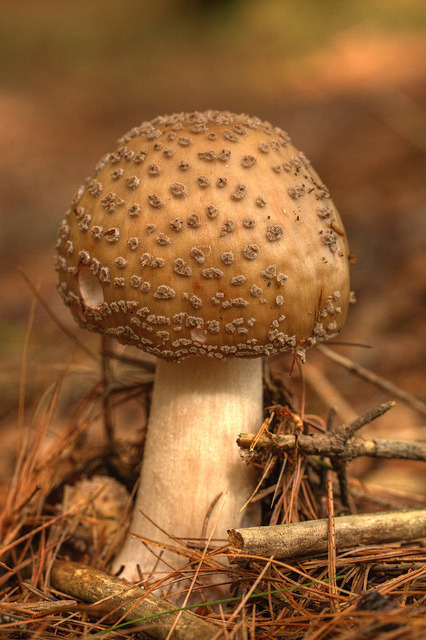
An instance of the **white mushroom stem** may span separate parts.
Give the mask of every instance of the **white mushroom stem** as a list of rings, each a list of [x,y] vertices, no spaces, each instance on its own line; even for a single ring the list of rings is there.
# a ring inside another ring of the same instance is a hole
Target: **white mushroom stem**
[[[115,571],[124,566],[121,576],[131,581],[139,580],[138,564],[146,580],[155,566],[155,578],[161,577],[172,568],[181,567],[188,560],[170,552],[165,552],[160,563],[150,550],[131,533],[176,546],[176,542],[163,533],[146,518],[144,513],[163,530],[175,537],[192,538],[208,537],[214,528],[212,540],[227,541],[227,529],[259,523],[259,509],[251,506],[243,512],[239,513],[254,488],[253,471],[242,460],[235,440],[240,432],[257,431],[262,423],[262,360],[234,358],[226,361],[205,357],[195,357],[178,364],[159,361],[157,366],[140,482],[128,539],[115,561]],[[207,529],[203,534],[203,525],[213,501],[221,492],[223,499],[219,499],[210,515]],[[152,550],[157,556],[162,549],[152,546]]]

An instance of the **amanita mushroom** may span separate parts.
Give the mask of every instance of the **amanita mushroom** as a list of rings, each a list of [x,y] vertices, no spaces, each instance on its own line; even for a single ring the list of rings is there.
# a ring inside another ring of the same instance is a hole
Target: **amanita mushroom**
[[[349,298],[348,249],[344,228],[328,192],[304,155],[293,147],[286,132],[257,118],[225,112],[209,111],[159,117],[131,130],[120,140],[117,149],[99,162],[94,177],[81,187],[60,227],[56,261],[60,294],[82,327],[114,336],[121,342],[148,351],[159,358],[157,367],[140,482],[130,531],[152,540],[172,542],[156,525],[173,536],[188,538],[207,537],[215,525],[214,538],[225,538],[227,529],[241,527],[241,509],[253,489],[253,478],[248,467],[241,461],[235,440],[240,431],[256,431],[262,423],[262,357],[288,350],[303,362],[308,347],[337,335],[345,321]],[[152,551],[130,534],[115,564],[125,566],[123,577],[138,580],[137,564],[146,577],[155,565],[158,570],[182,565],[182,559],[166,551],[159,565]],[[207,532],[202,529],[207,513],[219,493],[225,498],[219,500],[210,516]],[[256,525],[257,514],[246,512],[245,524]]]

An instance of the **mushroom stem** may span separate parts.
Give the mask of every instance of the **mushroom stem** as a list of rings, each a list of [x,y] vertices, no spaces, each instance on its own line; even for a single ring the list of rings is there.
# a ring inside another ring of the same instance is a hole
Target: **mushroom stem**
[[[262,360],[237,358],[225,361],[205,357],[189,358],[179,364],[158,360],[140,481],[130,532],[148,539],[177,546],[176,542],[161,531],[159,527],[172,536],[180,538],[208,538],[212,533],[212,540],[226,545],[228,528],[259,524],[260,511],[252,505],[239,513],[254,488],[253,471],[241,459],[236,440],[239,433],[251,429],[257,431],[262,422]],[[155,568],[154,578],[161,577],[172,568],[178,568],[187,562],[186,558],[167,551],[163,553],[161,563],[156,558],[162,548],[152,546],[152,552],[137,538],[129,535],[115,562],[115,569],[125,566],[121,576],[131,581],[139,580],[137,564],[146,579]],[[205,520],[218,493],[225,498],[217,501],[210,514],[207,528],[203,530]]]

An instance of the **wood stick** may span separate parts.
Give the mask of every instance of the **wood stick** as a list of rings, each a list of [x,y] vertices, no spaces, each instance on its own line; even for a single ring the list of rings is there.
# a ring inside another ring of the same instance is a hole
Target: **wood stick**
[[[302,434],[297,437],[291,434],[279,435],[268,433],[263,433],[256,443],[256,450],[265,450],[283,455],[297,447],[306,454],[328,457],[337,457],[343,460],[349,460],[363,456],[378,458],[415,460],[426,461],[426,443],[405,441],[396,441],[380,439],[368,440],[360,438],[351,438],[344,443],[340,438],[328,433],[306,435]],[[256,436],[252,433],[241,433],[236,440],[241,449],[249,449]]]
[[[56,560],[52,565],[51,574],[51,583],[54,588],[61,592],[83,601],[91,603],[102,601],[102,607],[109,611],[113,611],[128,620],[133,620],[150,616],[154,617],[149,620],[140,621],[151,637],[157,640],[165,640],[178,614],[165,612],[177,609],[166,600],[147,592],[143,589],[106,573],[80,563]],[[173,632],[173,640],[197,640],[201,638],[211,640],[218,631],[218,627],[211,622],[202,618],[187,610],[183,610]]]
[[[329,531],[329,524],[328,519],[321,519],[285,525],[278,525],[240,529],[232,529],[228,531],[229,544],[233,552],[266,557],[285,558],[321,554],[327,552]],[[413,510],[344,516],[335,518],[335,541],[338,549],[347,548],[359,545],[380,544],[393,541],[414,539],[426,536],[426,509]]]
[[[391,382],[381,377],[348,358],[338,354],[330,348],[323,345],[319,345],[315,348],[328,358],[365,380],[402,401],[425,416],[426,414],[426,403],[406,392]]]

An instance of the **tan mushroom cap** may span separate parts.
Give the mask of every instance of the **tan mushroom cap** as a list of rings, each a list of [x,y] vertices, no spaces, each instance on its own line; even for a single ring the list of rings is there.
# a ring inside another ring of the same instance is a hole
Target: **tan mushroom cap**
[[[348,249],[344,227],[326,188],[303,154],[293,147],[284,131],[256,118],[224,112],[209,111],[162,116],[135,128],[122,138],[117,149],[103,158],[96,168],[95,176],[81,187],[60,226],[56,264],[59,275],[59,291],[79,323],[89,329],[114,335],[120,342],[132,344],[159,357],[175,361],[194,355],[258,357],[288,350],[303,358],[305,348],[337,334],[344,324],[349,300]]]

